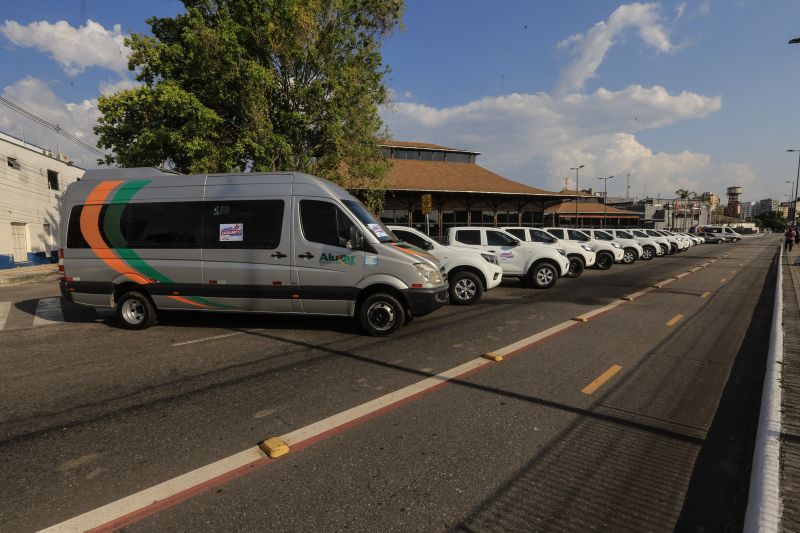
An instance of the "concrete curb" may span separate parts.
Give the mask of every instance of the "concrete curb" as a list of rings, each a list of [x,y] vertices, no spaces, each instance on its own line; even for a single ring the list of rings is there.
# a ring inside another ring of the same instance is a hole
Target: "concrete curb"
[[[774,306],[766,372],[753,460],[744,528],[744,532],[769,531],[779,531],[782,511],[782,503],[780,495],[780,449],[782,393],[780,384],[783,353],[783,296],[782,292],[783,278],[783,254],[781,246],[779,253]]]
[[[58,265],[52,265],[52,268],[42,269],[38,269],[35,271],[25,271],[29,268],[35,268],[33,267],[25,267],[17,269],[13,269],[13,273],[9,272],[0,271],[0,286],[13,285],[30,281],[52,277],[57,277],[58,273]]]

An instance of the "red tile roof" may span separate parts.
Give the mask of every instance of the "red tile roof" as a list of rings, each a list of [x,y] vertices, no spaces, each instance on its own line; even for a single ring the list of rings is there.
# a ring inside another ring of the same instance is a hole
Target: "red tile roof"
[[[386,178],[387,188],[393,190],[425,191],[440,192],[468,192],[502,194],[541,195],[554,195],[558,194],[519,183],[500,176],[478,165],[469,163],[452,163],[410,160],[397,160],[393,159],[389,161],[392,166]]]
[[[578,202],[578,214],[596,214],[601,215],[606,212],[609,216],[639,216],[643,214],[636,211],[630,211],[617,208],[610,206],[605,206],[601,203],[591,202]],[[574,201],[568,201],[557,205],[549,207],[545,209],[545,214],[550,214],[555,213],[569,215],[575,215],[576,207]]]

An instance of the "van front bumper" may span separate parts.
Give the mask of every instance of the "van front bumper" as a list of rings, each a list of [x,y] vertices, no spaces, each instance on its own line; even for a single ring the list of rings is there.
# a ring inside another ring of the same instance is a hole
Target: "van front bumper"
[[[440,308],[447,302],[448,296],[448,288],[446,284],[444,287],[425,289],[407,289],[402,292],[404,296],[411,314],[414,317],[422,317]]]

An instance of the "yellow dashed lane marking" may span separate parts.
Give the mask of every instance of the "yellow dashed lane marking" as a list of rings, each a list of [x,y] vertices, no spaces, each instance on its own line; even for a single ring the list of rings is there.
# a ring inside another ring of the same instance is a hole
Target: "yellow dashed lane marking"
[[[623,368],[618,365],[612,365],[609,369],[604,372],[588,385],[580,391],[584,394],[589,395],[593,393],[609,380],[617,373]]]
[[[700,295],[701,296],[699,297],[704,299],[711,295],[711,293],[710,291],[706,291]]]
[[[665,324],[670,327],[671,327],[678,323],[682,319],[684,315],[680,314],[677,314]]]

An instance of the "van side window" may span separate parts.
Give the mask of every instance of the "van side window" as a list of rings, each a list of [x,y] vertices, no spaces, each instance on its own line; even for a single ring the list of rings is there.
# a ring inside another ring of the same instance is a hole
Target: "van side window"
[[[506,231],[519,239],[523,241],[526,241],[525,230],[523,229],[507,229]]]
[[[480,245],[481,241],[480,230],[457,230],[455,240],[460,243],[470,245]]]
[[[513,238],[505,234],[498,231],[487,231],[487,245],[494,246],[513,246],[517,243]]]
[[[201,240],[201,209],[197,202],[185,203],[172,203],[161,202],[157,203],[129,203],[122,216],[122,232],[129,248],[199,248]],[[124,223],[127,215],[127,224]],[[104,228],[107,233],[109,228]]]
[[[284,200],[225,201],[207,201],[203,203],[203,224],[204,228],[203,249],[264,249],[269,250],[277,248],[281,242],[284,207]]]
[[[72,207],[69,217],[67,232],[67,240],[66,247],[72,249],[90,248],[88,244],[85,240],[81,231],[80,224],[80,219],[83,207],[82,205]]]
[[[303,235],[307,241],[346,249],[349,238],[350,228],[355,226],[350,220],[336,205],[329,202],[310,200],[300,200],[300,218]]]

